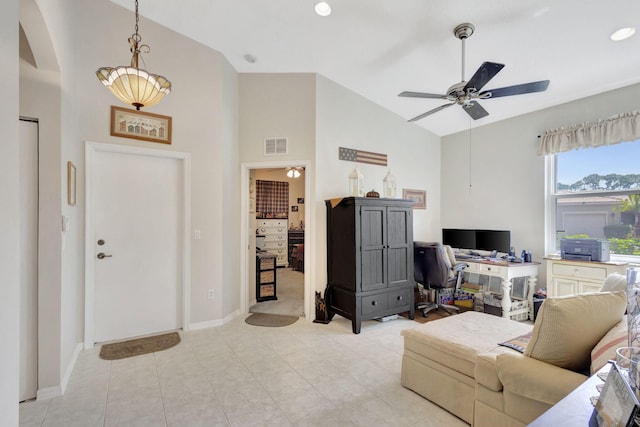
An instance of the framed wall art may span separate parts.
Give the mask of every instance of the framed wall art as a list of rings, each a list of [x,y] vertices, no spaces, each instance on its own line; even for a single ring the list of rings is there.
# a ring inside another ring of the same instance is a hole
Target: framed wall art
[[[115,106],[111,106],[111,114],[110,135],[147,141],[167,144],[171,144],[172,121],[172,117],[151,113],[138,111]]]
[[[76,167],[71,161],[67,161],[67,197],[68,205],[72,206],[76,206]]]
[[[426,209],[426,190],[403,189],[403,199],[408,199],[414,201],[414,209]]]

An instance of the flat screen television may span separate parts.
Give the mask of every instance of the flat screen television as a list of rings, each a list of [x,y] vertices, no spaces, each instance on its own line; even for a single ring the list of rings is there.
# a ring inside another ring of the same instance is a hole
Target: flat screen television
[[[508,253],[511,245],[510,240],[510,230],[486,230],[464,229],[442,229],[442,238],[443,244],[448,245],[454,248],[472,250],[496,251],[504,253]]]

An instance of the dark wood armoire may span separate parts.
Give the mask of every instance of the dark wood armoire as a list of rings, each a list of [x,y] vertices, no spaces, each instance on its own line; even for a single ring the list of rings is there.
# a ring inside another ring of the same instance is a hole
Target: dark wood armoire
[[[413,220],[412,200],[399,199],[348,197],[340,200],[336,199],[326,201],[327,220],[327,260],[328,280],[326,300],[330,318],[338,314],[351,320],[353,333],[360,333],[361,321],[383,317],[403,312],[409,312],[411,320],[414,316]]]

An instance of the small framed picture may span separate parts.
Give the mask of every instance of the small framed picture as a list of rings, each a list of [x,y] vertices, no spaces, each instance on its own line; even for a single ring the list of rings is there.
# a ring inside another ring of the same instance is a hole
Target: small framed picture
[[[300,204],[304,204],[304,198],[302,198],[298,197],[297,199],[297,203]]]
[[[403,189],[403,199],[408,199],[414,201],[414,206],[413,204],[414,209],[426,209],[426,190]]]
[[[67,196],[68,205],[72,206],[76,206],[76,168],[74,164],[69,160],[67,163]]]
[[[128,109],[120,107],[111,106],[111,124],[110,135],[147,141],[167,144],[171,144],[172,122],[172,118],[168,116]]]
[[[291,211],[294,212],[298,212],[298,206],[296,205],[292,205],[291,207]]]

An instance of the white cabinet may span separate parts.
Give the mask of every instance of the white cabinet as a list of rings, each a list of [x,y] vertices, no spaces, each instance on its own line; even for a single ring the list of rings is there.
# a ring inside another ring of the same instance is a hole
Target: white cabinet
[[[276,256],[276,266],[288,266],[288,219],[258,219],[257,222],[258,230],[258,234],[265,235],[263,249]]]
[[[548,296],[558,296],[599,291],[603,283],[607,276],[615,272],[625,275],[629,265],[626,263],[606,262],[593,262],[569,260],[565,260],[557,258],[545,258],[547,275],[547,292]]]

